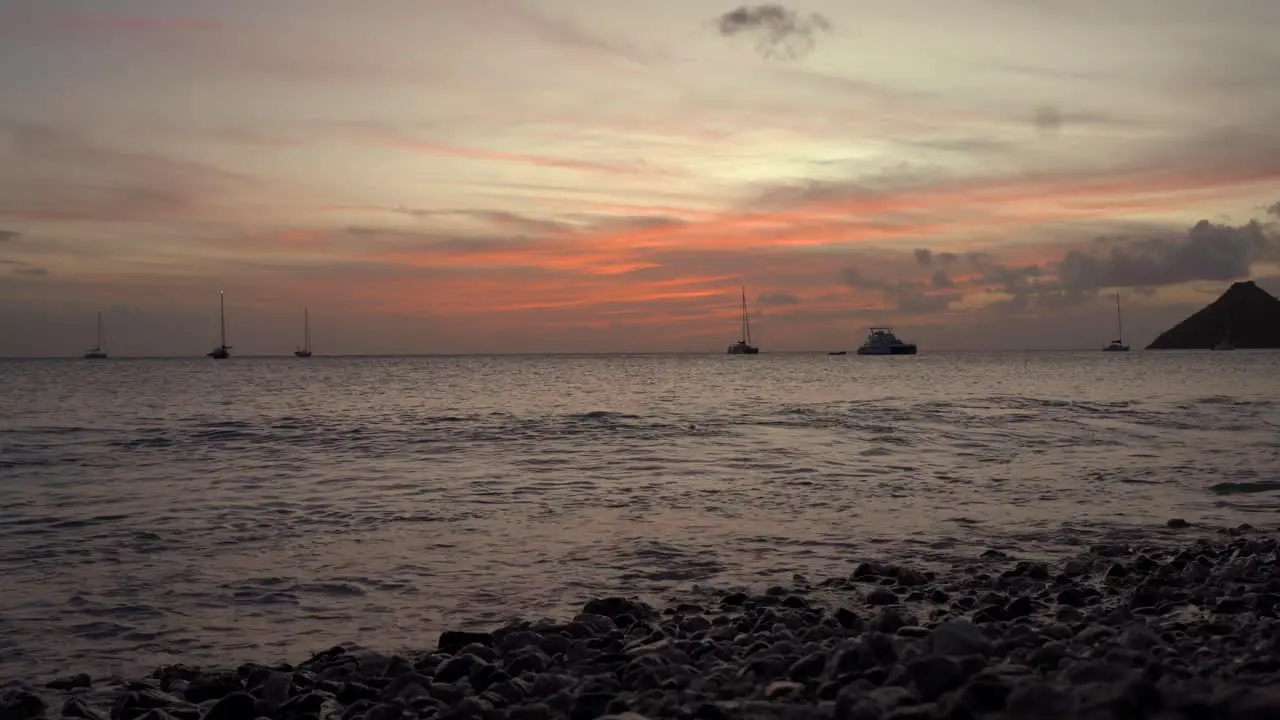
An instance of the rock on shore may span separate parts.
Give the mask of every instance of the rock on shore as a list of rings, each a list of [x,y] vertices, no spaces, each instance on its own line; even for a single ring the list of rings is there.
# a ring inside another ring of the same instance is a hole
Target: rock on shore
[[[0,698],[0,720],[66,716],[94,720],[410,719],[687,718],[833,718],[838,720],[1009,718],[1207,718],[1242,719],[1280,718],[1280,536],[1244,527],[1179,545],[1102,545],[1056,565],[991,553],[940,574],[902,565],[862,562],[850,573],[813,583],[801,578],[758,594],[730,592],[711,607],[685,602],[660,610],[632,598],[593,599],[569,622],[518,622],[486,632],[446,631],[431,650],[383,656],[336,646],[293,666],[247,664],[225,671],[167,665],[143,680],[104,682],[74,673],[43,684],[7,687]]]

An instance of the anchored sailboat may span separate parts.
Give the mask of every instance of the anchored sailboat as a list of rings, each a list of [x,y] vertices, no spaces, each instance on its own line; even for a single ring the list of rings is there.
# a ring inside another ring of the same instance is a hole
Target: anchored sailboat
[[[304,345],[294,351],[295,356],[302,358],[311,357],[312,353],[310,349],[309,318],[309,310],[304,307]]]
[[[97,311],[97,343],[93,349],[87,351],[83,354],[83,358],[88,359],[106,359],[108,356],[106,349],[105,335],[101,311]]]
[[[225,302],[224,293],[220,292],[220,344],[207,354],[207,356],[216,359],[226,359],[230,357],[229,350],[232,348],[226,344]]]
[[[727,348],[727,354],[759,354],[759,349],[751,344],[750,328],[745,296],[745,286],[742,289],[742,300],[741,339]]]
[[[1122,326],[1120,304],[1120,297],[1118,291],[1115,296],[1117,313],[1117,339],[1113,341],[1102,350],[1112,352],[1128,352],[1130,348],[1122,342]]]

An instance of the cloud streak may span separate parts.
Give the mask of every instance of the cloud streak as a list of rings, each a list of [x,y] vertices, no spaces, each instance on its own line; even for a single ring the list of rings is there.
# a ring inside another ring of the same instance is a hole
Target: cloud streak
[[[256,185],[251,178],[200,164],[149,153],[114,150],[52,127],[0,120],[0,218],[30,221],[169,221],[196,216],[213,200]]]
[[[386,147],[407,150],[432,156],[521,165],[544,168],[614,175],[663,175],[669,172],[648,166],[644,161],[625,163],[585,160],[527,153],[489,150],[419,139],[385,129],[376,129],[363,132],[364,136]]]

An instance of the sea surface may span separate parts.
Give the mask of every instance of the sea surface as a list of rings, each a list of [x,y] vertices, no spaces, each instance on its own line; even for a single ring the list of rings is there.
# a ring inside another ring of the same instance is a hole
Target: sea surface
[[[1016,554],[1053,555],[1130,532],[1162,529],[1167,519],[1274,527],[1280,508],[1280,352],[928,353],[913,357],[835,357],[822,354],[454,357],[0,362],[0,680],[78,673],[140,673],[167,662],[214,664],[305,659],[309,653],[341,642],[388,650],[431,647],[442,628],[484,628],[514,617],[569,617],[588,598],[608,593],[634,594],[652,601],[737,586],[760,589],[798,573],[817,579],[849,572],[861,558],[897,558],[925,567],[999,548]]]

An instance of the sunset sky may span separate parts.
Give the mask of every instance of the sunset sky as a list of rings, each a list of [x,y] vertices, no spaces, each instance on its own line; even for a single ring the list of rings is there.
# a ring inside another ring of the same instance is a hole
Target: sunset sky
[[[239,354],[287,354],[301,339],[303,306],[310,306],[316,353],[720,351],[737,338],[740,284],[747,288],[755,341],[766,351],[855,348],[870,324],[889,324],[928,349],[1102,347],[1114,335],[1114,292],[1125,302],[1126,338],[1138,347],[1242,278],[1280,291],[1280,4],[1274,0],[807,0],[805,5],[759,6],[688,0],[0,0],[0,356],[74,355],[93,344],[94,310],[105,312],[113,355],[200,355],[216,344],[218,291],[226,291],[231,343]]]

